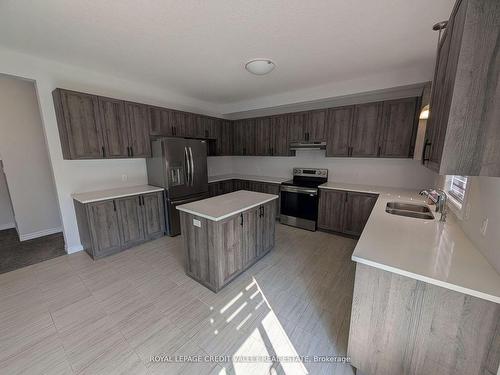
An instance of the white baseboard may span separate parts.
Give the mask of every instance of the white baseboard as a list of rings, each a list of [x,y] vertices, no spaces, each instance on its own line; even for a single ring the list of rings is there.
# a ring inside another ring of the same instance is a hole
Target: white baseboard
[[[40,237],[62,232],[62,228],[60,227],[56,227],[58,228],[52,228],[40,231],[19,235],[20,241],[24,241],[29,240]]]
[[[2,230],[11,229],[16,227],[16,225],[13,221],[12,223],[8,223],[6,224],[0,225],[0,230]]]
[[[66,252],[69,254],[75,253],[84,250],[82,245],[80,244],[76,245],[70,246],[66,246]]]

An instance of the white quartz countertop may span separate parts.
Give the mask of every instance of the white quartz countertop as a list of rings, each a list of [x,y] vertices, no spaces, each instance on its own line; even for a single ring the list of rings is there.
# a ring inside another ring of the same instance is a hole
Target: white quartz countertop
[[[100,201],[143,194],[161,191],[165,190],[162,188],[149,185],[138,185],[140,186],[124,187],[97,191],[78,193],[72,194],[72,198],[83,204]]]
[[[208,176],[208,183],[222,181],[233,179],[236,179],[254,181],[262,182],[273,183],[279,184],[283,182],[291,179],[291,177],[283,177],[261,176],[254,175],[232,174],[224,174],[226,175]]]
[[[440,214],[434,212],[435,206],[429,206],[435,216],[435,220],[426,220],[394,215],[385,212],[386,204],[393,201],[425,204],[425,199],[412,190],[410,190],[329,182],[319,187],[323,189],[345,190],[379,194],[377,201],[352,255],[354,261],[456,291],[494,302],[500,304],[500,275],[479,250],[468,238],[459,225],[454,215],[450,212],[445,223],[439,221]]]
[[[239,213],[279,198],[277,195],[256,192],[243,190],[238,191],[209,198],[178,206],[177,207],[178,210],[208,219],[214,221],[219,221]]]

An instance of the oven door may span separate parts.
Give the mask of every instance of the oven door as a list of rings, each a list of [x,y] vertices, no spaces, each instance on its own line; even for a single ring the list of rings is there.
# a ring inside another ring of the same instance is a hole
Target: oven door
[[[280,222],[284,224],[295,226],[314,231],[316,228],[316,224],[318,213],[318,190],[314,188],[307,188],[291,186],[281,186],[280,197]]]

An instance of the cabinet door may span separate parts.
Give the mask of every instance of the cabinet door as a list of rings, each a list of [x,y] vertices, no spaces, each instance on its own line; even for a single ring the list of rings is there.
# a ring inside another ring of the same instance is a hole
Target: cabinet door
[[[117,209],[116,208],[116,203],[112,200],[91,203],[87,206],[94,252],[94,257],[96,258],[116,252],[120,250],[122,246]]]
[[[327,136],[326,157],[333,157],[350,156],[349,140],[354,112],[354,106],[347,106],[349,107],[332,108],[328,110],[326,126],[327,130]]]
[[[233,155],[233,125],[231,121],[226,120],[222,120],[216,124],[217,127],[216,148],[217,149],[216,154],[222,156]]]
[[[204,139],[216,139],[217,135],[216,123],[218,119],[210,117],[204,116],[197,116],[196,121],[196,137]]]
[[[351,156],[358,157],[377,157],[379,153],[379,133],[381,121],[381,114],[382,102],[376,102],[374,103],[370,103],[358,105],[355,106],[354,115],[354,119],[350,138],[351,152]]]
[[[318,210],[318,227],[322,229],[339,232],[343,232],[344,207],[347,196],[347,192],[334,190],[320,189],[319,205]]]
[[[303,112],[294,113],[287,115],[287,120],[289,128],[289,132],[290,142],[301,142],[306,140],[305,133],[305,123],[307,114]]]
[[[142,207],[144,218],[144,230],[146,239],[150,238],[154,238],[163,235],[165,229],[163,201],[163,192],[154,192],[156,193],[144,194],[142,197]]]
[[[253,119],[237,120],[234,125],[234,155],[255,155],[255,123]]]
[[[218,187],[219,183],[217,182],[211,182],[213,183],[209,183],[208,186],[209,196],[212,197],[217,196],[218,194]]]
[[[100,121],[98,100],[97,96],[81,93],[63,90],[59,90],[54,94],[60,96],[60,107],[57,103],[55,106],[61,109],[63,119],[63,124],[57,124],[65,127],[64,133],[67,140],[69,155],[65,154],[65,158],[74,159],[95,159],[105,157],[105,152]]]
[[[326,124],[326,110],[317,110],[308,112],[305,116],[305,141],[325,141],[326,139],[325,122]]]
[[[377,199],[377,195],[353,192],[348,192],[344,210],[343,231],[345,233],[359,236],[362,232],[374,206]]]
[[[289,128],[286,115],[282,115],[278,116],[271,117],[271,125],[273,142],[272,151],[272,156],[290,156],[291,154],[289,143]]]
[[[123,101],[109,98],[100,97],[98,98],[101,117],[100,116],[105,147],[105,153],[107,158],[129,157],[129,138],[128,125],[124,102]]]
[[[143,216],[141,201],[141,196],[130,196],[132,197],[121,198],[115,200],[118,212],[120,231],[121,233],[122,243],[124,247],[129,247],[144,241],[145,239]]]
[[[271,250],[274,246],[275,240],[276,210],[277,200],[274,200],[259,207],[258,213],[258,217],[256,234],[257,238],[256,243],[256,256],[259,257]]]
[[[259,118],[255,120],[255,155],[265,156],[273,154],[273,143],[270,118],[267,117],[263,118]]]
[[[173,136],[173,129],[171,121],[172,115],[171,111],[167,109],[158,107],[150,107],[151,130],[150,135],[165,136]]]
[[[127,111],[129,127],[129,137],[130,155],[131,157],[144,158],[151,157],[151,145],[149,136],[150,130],[150,120],[149,109],[146,105],[135,103],[127,102],[125,106]]]
[[[219,223],[220,228],[217,235],[222,237],[221,242],[225,245],[221,247],[221,256],[219,259],[219,286],[223,285],[237,273],[241,271],[244,268],[242,241],[243,224],[241,215],[237,215],[227,220]]]
[[[241,214],[243,226],[242,231],[242,246],[243,266],[245,267],[254,262],[257,256],[257,229],[259,218],[259,208],[254,208]]]
[[[407,98],[383,102],[383,131],[380,144],[381,148],[380,157],[408,158],[413,156],[413,151],[416,132],[416,127],[418,123],[417,112],[417,98]]]
[[[234,155],[244,155],[243,149],[244,149],[245,138],[244,124],[243,120],[238,120],[234,122],[233,147],[233,151]]]

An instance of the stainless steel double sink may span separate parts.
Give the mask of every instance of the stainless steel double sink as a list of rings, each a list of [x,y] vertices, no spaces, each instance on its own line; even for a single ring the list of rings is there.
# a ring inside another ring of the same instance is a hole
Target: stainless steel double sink
[[[403,216],[422,219],[433,220],[434,216],[429,208],[425,205],[416,204],[400,202],[388,202],[386,206],[386,212],[395,215]]]

